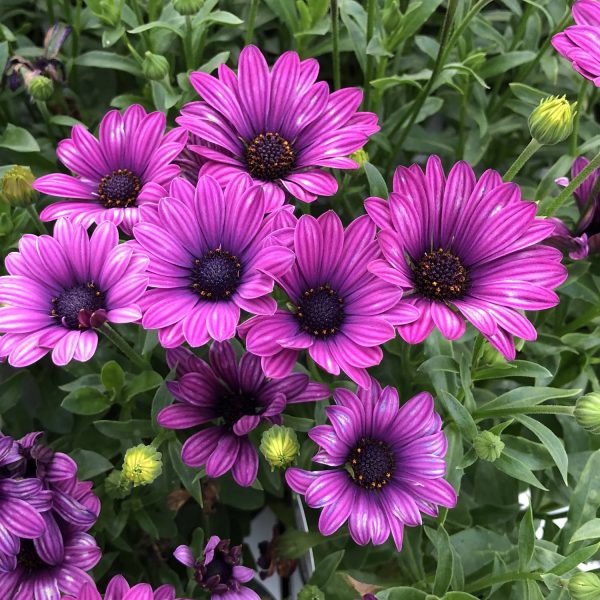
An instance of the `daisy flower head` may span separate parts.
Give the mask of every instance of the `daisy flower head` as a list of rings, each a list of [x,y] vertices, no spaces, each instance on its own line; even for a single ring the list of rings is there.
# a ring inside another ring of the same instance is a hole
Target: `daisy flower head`
[[[66,596],[61,600],[104,600],[135,600],[176,600],[176,593],[175,588],[171,585],[163,585],[155,590],[148,584],[144,583],[140,583],[131,587],[123,576],[117,574],[109,581],[104,596],[101,595],[95,584],[87,583],[81,588],[78,594]]]

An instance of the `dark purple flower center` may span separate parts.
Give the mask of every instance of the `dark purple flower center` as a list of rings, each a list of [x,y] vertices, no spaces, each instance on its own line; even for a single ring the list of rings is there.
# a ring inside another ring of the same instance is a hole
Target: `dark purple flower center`
[[[243,416],[253,415],[257,415],[257,403],[254,395],[239,393],[241,394],[233,394],[224,396],[220,402],[220,412],[225,422],[225,425],[230,428]]]
[[[432,300],[447,301],[461,298],[467,290],[468,282],[467,272],[458,257],[449,251],[440,248],[425,253],[413,267],[413,279],[416,291],[421,295]]]
[[[227,584],[233,577],[233,564],[231,564],[225,560],[226,557],[224,553],[219,550],[215,550],[213,559],[205,568],[204,580],[207,580],[213,577],[218,576],[221,583]]]
[[[318,288],[311,288],[305,291],[298,302],[296,316],[300,323],[302,330],[317,337],[325,337],[333,335],[338,331],[344,320],[345,314],[343,304],[343,299],[327,284]]]
[[[192,289],[205,299],[216,300],[228,299],[236,291],[241,275],[241,264],[238,257],[222,249],[215,249],[207,252],[200,258],[194,259],[191,275]]]
[[[361,438],[354,449],[350,453],[347,460],[351,468],[353,473],[352,477],[355,483],[366,489],[373,490],[380,489],[391,480],[394,472],[395,462],[395,457],[393,452],[388,444],[380,440],[375,440],[368,438]]]
[[[17,564],[24,569],[26,573],[32,573],[48,567],[48,566],[39,556],[32,541],[27,539],[20,539],[20,550],[17,556]]]
[[[296,157],[293,149],[290,143],[278,133],[274,132],[267,132],[267,133],[257,135],[246,148],[246,162],[250,175],[258,179],[266,181],[272,181],[284,177],[290,173],[294,166]]]
[[[64,326],[70,329],[75,329],[84,328],[85,326],[80,319],[80,311],[84,311],[89,314],[92,314],[99,310],[104,308],[104,301],[102,292],[98,290],[93,282],[85,284],[80,284],[66,289],[57,297],[52,299],[52,304],[51,315],[59,319]]]
[[[128,169],[119,169],[103,177],[98,188],[98,195],[106,208],[123,208],[135,206],[137,198],[142,187],[140,179]]]

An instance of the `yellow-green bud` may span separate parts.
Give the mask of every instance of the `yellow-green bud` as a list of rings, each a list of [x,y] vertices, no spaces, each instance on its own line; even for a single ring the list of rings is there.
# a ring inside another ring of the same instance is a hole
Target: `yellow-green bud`
[[[496,461],[501,455],[505,445],[499,436],[490,431],[483,431],[477,435],[473,442],[473,446],[478,457],[481,459],[491,462]]]
[[[312,585],[305,585],[300,591],[297,596],[297,600],[325,600],[325,595],[323,591],[319,587]]]
[[[355,161],[361,166],[362,166],[367,162],[369,161],[369,156],[367,152],[362,148],[355,152],[350,155],[350,158]]]
[[[532,138],[541,144],[546,145],[554,145],[566,139],[571,133],[573,129],[573,120],[576,112],[575,110],[576,104],[571,105],[568,101],[565,96],[561,97],[551,96],[541,101],[539,105],[534,109],[529,118],[529,127]]]
[[[194,15],[199,11],[203,4],[203,0],[173,0],[173,5],[175,9],[179,14],[184,15]]]
[[[122,475],[124,479],[130,481],[134,487],[153,483],[162,471],[161,453],[156,451],[153,446],[147,446],[143,444],[128,449],[125,454]]]
[[[34,100],[43,101],[47,101],[52,95],[54,91],[54,86],[53,82],[50,78],[39,75],[29,79],[27,87],[29,94]]]
[[[600,579],[596,574],[589,572],[579,572],[570,579],[568,583],[568,588],[570,595],[573,600],[600,600]]]
[[[577,400],[574,415],[577,422],[580,426],[592,433],[596,434],[600,434],[600,393],[592,392],[581,397]]]
[[[36,179],[29,167],[23,166],[15,165],[4,174],[0,180],[0,198],[11,205],[23,207],[31,203],[37,196],[37,192],[32,188],[32,184]]]
[[[148,79],[158,81],[163,79],[169,74],[169,64],[167,59],[163,56],[152,53],[150,51],[146,51],[142,67],[144,74]]]
[[[300,446],[295,431],[288,427],[275,425],[263,433],[260,446],[260,450],[273,469],[277,467],[281,468],[286,467],[293,463],[300,450]]]

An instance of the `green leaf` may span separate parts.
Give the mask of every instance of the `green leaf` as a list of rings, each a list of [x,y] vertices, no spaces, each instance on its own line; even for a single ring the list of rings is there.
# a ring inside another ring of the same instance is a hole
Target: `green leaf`
[[[570,398],[577,395],[582,391],[579,389],[566,389],[546,387],[536,387],[522,386],[509,391],[499,396],[493,400],[481,406],[476,412],[475,417],[479,417],[480,415],[491,416],[507,414],[511,416],[511,411],[517,409],[525,409],[528,407],[537,405],[551,399],[566,398]]]
[[[5,67],[8,59],[8,41],[4,41],[0,43],[0,72],[4,72]]]
[[[600,544],[593,544],[595,545],[586,546],[572,553],[561,561],[548,572],[559,576],[563,575],[576,568],[580,563],[584,562],[593,556],[600,548]]]
[[[449,592],[443,596],[442,600],[478,600],[477,597],[465,592],[459,591],[452,591],[454,592]]]
[[[515,51],[511,52],[507,52],[487,60],[483,63],[479,71],[480,76],[485,79],[504,73],[512,69],[525,63],[529,62],[535,58],[535,53],[531,51]]]
[[[94,50],[80,55],[74,60],[75,64],[81,66],[123,71],[135,76],[142,76],[141,70],[137,62],[128,57],[111,52],[100,51]]]
[[[157,540],[160,538],[160,534],[152,518],[148,514],[144,509],[131,511],[133,516],[140,526],[152,539]]]
[[[309,581],[309,585],[314,585],[320,588],[324,588],[337,569],[344,556],[345,552],[344,550],[340,550],[327,555],[324,559],[320,561]]]
[[[545,488],[533,473],[530,468],[518,459],[509,455],[506,447],[503,453],[493,464],[496,468],[510,476],[530,484],[540,489],[547,491],[547,488]]]
[[[90,479],[102,473],[113,469],[113,464],[103,456],[95,452],[81,449],[75,449],[69,454],[77,464],[78,468],[78,478],[82,480]]]
[[[80,415],[95,415],[105,411],[110,407],[110,402],[106,396],[100,391],[92,387],[81,387],[69,393],[61,402],[61,406],[69,412]]]
[[[235,15],[227,11],[218,10],[211,13],[202,20],[202,22],[208,22],[234,26],[241,25],[244,21]]]
[[[203,504],[202,493],[200,483],[196,478],[197,470],[187,466],[181,459],[181,454],[182,444],[177,438],[169,440],[168,449],[169,458],[174,469],[185,488],[194,498],[201,507]]]
[[[125,398],[129,401],[132,398],[140,394],[157,388],[163,381],[162,375],[154,371],[144,371],[132,379],[133,380],[125,386],[124,391]]]
[[[314,419],[305,418],[284,414],[283,417],[283,423],[284,425],[293,429],[298,432],[307,432],[316,425]]]
[[[519,528],[518,540],[519,560],[519,571],[526,571],[532,559],[535,547],[535,533],[532,509],[530,504],[522,519]]]
[[[200,66],[199,70],[208,73],[212,73],[221,64],[226,63],[230,55],[230,51],[224,51],[212,56],[210,60]]]
[[[415,588],[403,587],[395,587],[393,588],[389,588],[378,593],[376,597],[380,600],[425,600],[428,595],[424,592]]]
[[[456,424],[465,438],[471,441],[477,436],[478,430],[474,420],[469,412],[453,395],[441,389],[441,393],[439,397],[449,415]]]
[[[165,381],[164,380],[157,390],[152,401],[151,414],[151,418],[153,426],[156,431],[161,430],[157,423],[157,419],[158,415],[162,409],[170,405],[173,401],[173,397],[169,391]],[[172,372],[174,372],[174,368]]]
[[[574,543],[580,541],[591,539],[600,539],[600,518],[595,518],[583,525],[575,532],[571,538],[570,543]]]
[[[322,543],[329,541],[331,537],[326,537],[317,532],[306,532],[290,530],[285,532],[277,538],[277,551],[280,556],[291,559],[297,559],[304,555],[310,549]]]
[[[388,197],[388,189],[385,180],[377,168],[367,161],[363,166],[369,185],[369,191],[371,196],[387,199]]]
[[[229,506],[243,510],[251,511],[261,509],[264,505],[265,499],[265,495],[263,491],[250,487],[240,487],[229,474],[218,479],[221,490],[219,497],[220,502]]]
[[[477,369],[473,375],[473,380],[476,381],[501,378],[506,377],[520,377],[543,378],[552,378],[552,374],[549,370],[542,366],[532,362],[523,360],[514,360],[516,361],[502,363],[489,367]]]
[[[154,434],[151,424],[148,420],[136,419],[132,419],[127,421],[121,421],[99,420],[93,423],[98,431],[107,437],[123,441],[132,440],[137,440],[141,438],[151,438]]]
[[[37,142],[31,134],[25,129],[8,123],[4,131],[0,137],[0,147],[19,152],[39,152],[40,148]]]
[[[181,25],[176,25],[172,23],[164,21],[153,21],[134,28],[128,31],[128,33],[133,34],[137,34],[142,33],[149,30],[156,29],[166,29],[177,35],[182,38],[184,37],[183,29]],[[183,24],[183,19],[181,19],[181,23]]]
[[[447,591],[452,579],[454,558],[449,537],[443,526],[439,526],[435,535],[435,544],[437,555],[437,563],[433,588],[434,595],[442,595]],[[428,535],[433,542],[433,538],[428,532]]]
[[[566,485],[568,485],[568,457],[563,444],[559,438],[547,427],[538,421],[526,415],[516,415],[515,419],[521,423],[537,436],[540,441],[546,448],[553,459]]]
[[[112,360],[103,365],[101,372],[101,380],[106,390],[117,393],[122,389],[125,379],[125,375],[123,370],[116,361]]]

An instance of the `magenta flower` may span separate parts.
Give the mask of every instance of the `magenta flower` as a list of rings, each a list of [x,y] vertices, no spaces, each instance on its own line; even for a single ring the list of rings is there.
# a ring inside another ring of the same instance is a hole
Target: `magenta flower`
[[[379,130],[375,113],[356,112],[362,100],[362,92],[355,88],[346,88],[330,94],[327,82],[315,83],[320,67],[315,59],[301,60],[296,52],[286,52],[278,59],[270,72],[263,54],[254,46],[246,46],[239,55],[238,76],[224,64],[220,65],[217,78],[203,72],[193,72],[190,77],[191,83],[204,101],[190,103],[183,107],[177,122],[208,144],[193,147],[207,162],[202,166],[201,174],[212,175],[224,186],[239,172],[249,173],[264,189],[266,210],[270,211],[284,203],[286,193],[304,202],[313,202],[318,195],[331,196],[337,192],[337,181],[323,167],[354,169],[359,165],[347,156],[364,146],[370,136]]]
[[[0,357],[7,357],[11,366],[20,367],[32,364],[52,350],[52,360],[57,365],[64,365],[72,360],[87,361],[94,355],[99,337],[94,330],[105,322],[124,323],[139,320],[142,314],[138,302],[146,288],[149,279],[145,273],[148,259],[129,246],[118,244],[118,230],[114,224],[106,221],[97,227],[89,239],[83,226],[73,223],[67,219],[60,219],[55,226],[53,236],[24,235],[19,242],[19,252],[10,253],[4,261],[10,276],[0,277],[0,332],[5,334],[0,339]]]
[[[446,178],[439,158],[434,156],[428,160],[425,174],[417,164],[409,168],[399,167],[394,175],[393,190],[388,201],[372,197],[365,201],[367,212],[381,229],[379,240],[385,259],[371,261],[369,270],[385,281],[394,284],[411,295],[405,300],[420,311],[420,318],[413,323],[397,327],[401,337],[411,344],[422,342],[436,326],[447,339],[454,340],[464,335],[466,318],[509,360],[515,357],[514,335],[527,340],[536,340],[536,329],[520,311],[545,309],[555,306],[559,300],[553,289],[565,281],[567,273],[558,250],[539,244],[554,232],[554,223],[536,217],[536,204],[522,200],[520,190],[515,184],[502,182],[501,176],[493,170],[486,171],[477,182],[471,166],[463,162],[457,163]]]
[[[224,192],[212,177],[204,176],[199,178],[196,188],[182,177],[172,183],[169,197],[162,200],[154,217],[148,212],[148,220],[135,226],[134,237],[149,257],[150,290],[143,299],[144,314],[142,323],[145,328],[159,329],[159,341],[165,347],[175,347],[186,341],[192,346],[201,346],[212,338],[221,341],[234,337],[242,310],[255,314],[272,314],[276,309],[276,303],[269,295],[273,287],[273,278],[282,274],[293,262],[293,253],[273,240],[277,233],[278,216],[274,214],[265,219],[263,194],[259,186],[252,186],[250,178],[243,175],[232,180]]]
[[[177,367],[177,380],[167,382],[167,386],[175,398],[177,403],[163,409],[158,415],[158,423],[163,427],[173,429],[186,429],[218,421],[189,437],[182,448],[182,459],[187,466],[198,467],[205,466],[208,477],[219,477],[231,470],[234,479],[240,486],[250,486],[256,479],[259,461],[258,454],[248,435],[253,430],[262,422],[281,424],[281,414],[288,404],[321,400],[329,396],[328,386],[311,382],[306,375],[296,373],[279,380],[268,380],[262,371],[259,358],[249,353],[243,355],[238,364],[233,347],[229,342],[213,342],[209,352],[209,365],[183,347],[166,351],[169,368]]]
[[[421,513],[436,517],[439,505],[451,508],[456,505],[456,494],[451,485],[444,480],[447,440],[441,428],[441,419],[434,409],[433,399],[429,393],[419,393],[400,408],[397,390],[388,386],[383,390],[374,378],[370,390],[361,389],[355,394],[342,387],[334,392],[335,405],[325,408],[331,424],[313,427],[308,436],[321,447],[312,461],[335,468],[312,472],[293,467],[287,470],[286,479],[291,488],[304,496],[309,507],[322,509],[319,521],[319,529],[323,535],[331,535],[348,521],[350,535],[357,544],[364,545],[371,541],[376,545],[383,544],[391,534],[398,550],[402,547],[404,525],[415,526],[422,523]]]
[[[592,193],[600,175],[600,169],[596,169],[574,192],[580,214],[580,219],[573,234],[563,222],[557,218],[552,219],[556,226],[553,236],[547,241],[569,254],[570,258],[577,260],[583,259],[589,255],[600,252],[600,195],[598,191],[593,198]],[[590,162],[584,157],[578,157],[572,165],[571,176],[576,177],[586,166]],[[567,178],[560,178],[555,181],[561,185],[568,185],[569,181]]]
[[[201,559],[196,560],[190,548],[181,544],[175,551],[174,555],[182,564],[195,570],[195,578],[199,585],[210,592],[212,600],[260,600],[260,596],[249,588],[241,585],[251,580],[254,575],[254,570],[240,565],[241,553],[241,546],[229,547],[229,540],[222,540],[217,536],[212,536],[206,545]]]
[[[81,124],[73,127],[71,138],[60,141],[57,150],[58,159],[76,175],[56,173],[39,177],[33,185],[37,191],[53,196],[58,196],[68,200],[55,202],[43,210],[40,216],[45,221],[52,221],[62,217],[68,217],[87,228],[93,223],[109,221],[121,227],[126,234],[131,234],[132,226],[140,220],[140,206],[147,204],[156,204],[165,193],[165,188],[180,171],[179,167],[172,163],[185,146],[187,135],[184,129],[176,128],[165,134],[166,116],[159,112],[147,113],[140,105],[132,105],[122,115],[114,109],[105,115],[99,127],[99,139],[94,138]]]
[[[600,86],[600,6],[596,0],[579,0],[572,6],[572,13],[576,24],[553,36],[552,41],[553,46],[560,54],[571,62],[574,69],[586,78],[592,81],[596,86]]]
[[[100,509],[99,499],[91,492],[91,483],[78,481],[76,463],[64,453],[54,452],[39,441],[41,433],[34,431],[16,442],[10,438],[0,437],[0,448],[6,448],[8,439],[12,442],[10,451],[0,462],[2,477],[0,481],[0,495],[6,491],[12,498],[13,505],[0,508],[0,597],[18,600],[59,600],[62,593],[77,593],[83,584],[93,582],[86,572],[94,567],[100,559],[101,553],[94,540],[86,531],[96,522]],[[21,503],[15,505],[17,498]],[[6,507],[10,512],[3,512]]]
[[[317,218],[307,215],[301,216],[295,230],[293,243],[296,259],[294,266],[278,279],[293,305],[293,310],[279,310],[274,315],[254,317],[240,326],[240,334],[245,337],[248,351],[262,357],[263,370],[270,377],[283,377],[292,370],[300,350],[307,349],[310,356],[321,368],[335,375],[343,371],[359,385],[367,388],[371,382],[365,368],[379,364],[383,356],[380,345],[395,337],[394,325],[412,322],[420,315],[412,305],[400,303],[401,289],[374,276],[367,269],[368,264],[381,256],[375,237],[375,226],[366,215],[358,218],[345,231],[338,216],[331,210]]]
[[[112,578],[107,586],[104,600],[175,600],[176,595],[175,588],[170,585],[162,585],[154,591],[150,585],[142,583],[130,587],[126,580],[120,574]],[[102,600],[102,596],[98,591],[95,584],[86,583],[80,590],[79,593],[72,596],[64,596],[62,600]]]

